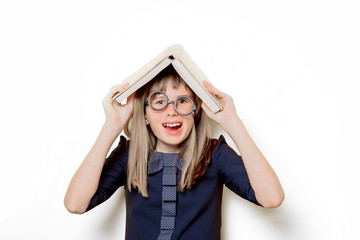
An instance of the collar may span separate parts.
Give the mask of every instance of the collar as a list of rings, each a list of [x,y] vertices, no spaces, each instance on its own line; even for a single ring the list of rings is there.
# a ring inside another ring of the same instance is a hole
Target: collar
[[[181,172],[183,164],[183,159],[180,158],[178,153],[165,153],[153,151],[154,152],[150,152],[150,154],[148,164],[148,174],[153,174],[162,170],[164,166],[176,166]]]

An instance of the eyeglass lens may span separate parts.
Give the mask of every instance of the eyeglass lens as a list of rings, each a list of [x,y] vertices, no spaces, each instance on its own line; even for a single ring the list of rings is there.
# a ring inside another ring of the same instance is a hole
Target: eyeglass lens
[[[167,97],[162,93],[159,92],[152,94],[149,100],[150,105],[156,110],[162,110],[166,108],[168,104]],[[188,114],[193,111],[193,104],[190,99],[189,97],[185,96],[178,98],[174,104],[177,111],[182,114]]]

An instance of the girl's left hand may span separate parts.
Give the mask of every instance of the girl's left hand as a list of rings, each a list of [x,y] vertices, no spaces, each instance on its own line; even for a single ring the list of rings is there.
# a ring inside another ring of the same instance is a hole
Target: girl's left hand
[[[209,117],[218,123],[222,127],[226,130],[231,121],[238,117],[234,103],[232,97],[222,92],[211,84],[205,80],[204,79],[203,83],[209,93],[214,95],[219,99],[223,106],[223,110],[220,111],[216,113],[213,113],[203,102],[202,105],[201,105],[203,109],[208,116]]]

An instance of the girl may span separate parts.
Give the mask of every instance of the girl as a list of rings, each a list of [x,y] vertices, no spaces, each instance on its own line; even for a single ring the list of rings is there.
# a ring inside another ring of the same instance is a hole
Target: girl
[[[65,207],[72,213],[82,214],[108,199],[120,186],[125,186],[126,210],[126,228],[125,239],[195,239],[199,240],[220,239],[221,207],[223,184],[240,196],[258,205],[268,208],[277,207],[282,203],[285,194],[275,173],[248,134],[242,122],[238,116],[232,99],[205,81],[204,84],[208,91],[220,99],[223,105],[223,110],[214,114],[193,92],[170,65],[150,82],[130,96],[125,106],[118,104],[112,97],[126,88],[128,83],[112,87],[103,102],[106,120],[94,145],[71,180],[65,198]],[[217,122],[232,138],[241,154],[237,155],[227,144],[222,136],[217,140],[209,138],[209,119]],[[119,144],[105,160],[111,146],[123,129],[130,141],[121,135]]]

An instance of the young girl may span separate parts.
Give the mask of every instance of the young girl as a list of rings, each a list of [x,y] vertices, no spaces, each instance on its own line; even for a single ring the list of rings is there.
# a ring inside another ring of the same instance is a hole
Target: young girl
[[[125,105],[120,105],[112,98],[116,93],[121,92],[127,87],[127,83],[113,87],[103,101],[106,119],[97,140],[70,182],[65,198],[65,206],[72,213],[82,214],[108,199],[121,186],[125,186],[126,210],[126,228],[125,239],[195,239],[199,240],[220,239],[221,211],[223,184],[240,196],[258,205],[269,208],[280,206],[284,198],[283,190],[275,173],[248,134],[242,122],[238,116],[232,99],[205,81],[204,84],[208,91],[220,99],[223,105],[223,110],[215,114],[211,112],[185,83],[171,66],[164,70],[150,82],[130,96]],[[242,156],[237,155],[227,144],[222,136],[217,140],[209,138],[209,118],[215,121],[231,136]],[[105,160],[111,146],[123,129],[129,140],[121,135],[119,144]]]

